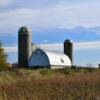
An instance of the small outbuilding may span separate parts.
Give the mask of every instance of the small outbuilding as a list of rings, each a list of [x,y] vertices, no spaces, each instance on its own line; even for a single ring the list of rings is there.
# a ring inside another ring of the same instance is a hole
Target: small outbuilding
[[[70,58],[66,55],[61,53],[54,52],[48,51],[41,49],[36,49],[32,54],[29,60],[29,67],[34,68],[50,68],[54,69],[63,68],[70,68],[72,65]]]

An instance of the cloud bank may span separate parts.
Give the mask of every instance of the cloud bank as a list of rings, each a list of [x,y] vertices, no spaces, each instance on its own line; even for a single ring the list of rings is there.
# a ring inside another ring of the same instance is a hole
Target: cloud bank
[[[10,4],[10,2],[11,4],[13,0],[0,0],[0,6],[6,6]]]
[[[32,8],[18,8],[11,10],[5,11],[0,13],[0,30],[2,33],[6,32],[7,34],[7,30],[12,33],[16,31],[20,26],[25,25],[30,27],[34,29],[32,30],[45,29],[61,28],[63,29],[76,27],[78,26],[87,28],[90,27],[95,27],[100,26],[100,1],[92,1],[90,2],[78,3],[74,4],[63,2],[56,4],[57,5],[49,6],[46,10],[45,8],[39,9],[41,8],[36,9]],[[7,1],[11,2],[9,0]],[[5,1],[7,0],[3,0]]]
[[[74,48],[73,46],[74,50],[74,51],[85,50],[100,50],[100,41],[95,41],[91,42],[80,42],[74,43]],[[63,44],[61,43],[56,43],[52,44],[42,44],[37,46],[40,47],[40,48],[52,51],[62,52],[63,50]],[[18,51],[18,47],[17,46],[15,47],[4,47],[5,51],[5,52],[9,53],[13,52],[17,53]]]

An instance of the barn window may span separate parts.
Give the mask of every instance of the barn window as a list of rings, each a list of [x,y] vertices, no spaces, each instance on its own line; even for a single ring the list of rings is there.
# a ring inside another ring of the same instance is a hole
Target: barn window
[[[37,55],[38,55],[38,53],[34,54]]]
[[[43,52],[41,52],[41,55],[43,55]]]
[[[61,62],[64,63],[64,61],[61,57]]]

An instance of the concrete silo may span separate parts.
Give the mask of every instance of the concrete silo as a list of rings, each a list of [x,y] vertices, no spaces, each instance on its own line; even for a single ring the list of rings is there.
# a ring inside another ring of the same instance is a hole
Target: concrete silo
[[[65,40],[64,43],[64,52],[70,59],[73,65],[73,43],[69,40]]]
[[[28,67],[29,57],[30,59],[31,53],[31,34],[28,28],[24,26],[20,28],[18,32],[18,63],[19,67]]]

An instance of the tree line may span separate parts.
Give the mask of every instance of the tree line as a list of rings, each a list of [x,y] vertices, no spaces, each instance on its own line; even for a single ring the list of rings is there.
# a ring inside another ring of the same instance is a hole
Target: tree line
[[[3,48],[2,43],[0,40],[0,69],[2,69],[6,67],[7,61],[7,55]]]

